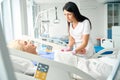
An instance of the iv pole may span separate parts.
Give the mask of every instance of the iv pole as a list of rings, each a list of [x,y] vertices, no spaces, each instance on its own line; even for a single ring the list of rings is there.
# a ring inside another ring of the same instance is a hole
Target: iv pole
[[[42,35],[44,32],[42,32],[42,30],[39,31],[39,27],[41,29],[42,28],[45,28],[41,26],[43,22],[44,25],[45,23],[48,24],[50,22],[49,20],[42,20],[41,16],[42,16],[42,14],[47,13],[47,16],[48,16],[48,12],[52,10],[55,10],[55,20],[54,20],[54,24],[56,24],[59,23],[59,20],[57,15],[57,7],[51,8],[39,12],[39,11],[35,19],[35,27],[34,27],[34,38],[35,36],[38,36],[38,33],[39,35]],[[45,29],[44,29],[45,30]],[[36,32],[37,31],[37,32]],[[37,34],[36,34],[37,33]]]
[[[38,13],[35,19],[34,33],[34,37],[36,38],[40,37],[37,35],[42,35],[42,33],[43,33],[41,29],[45,27],[41,26],[44,25],[41,23],[47,23],[47,24],[51,21],[47,20],[42,20],[42,14],[47,13],[47,17],[48,15],[48,13],[46,12],[53,10],[55,8],[50,8],[39,12]],[[45,30],[45,29],[44,28],[44,30]]]

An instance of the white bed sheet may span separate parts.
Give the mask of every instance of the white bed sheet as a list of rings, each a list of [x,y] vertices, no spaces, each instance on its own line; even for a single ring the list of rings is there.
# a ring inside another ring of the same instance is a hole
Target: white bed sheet
[[[76,67],[81,70],[95,78],[97,80],[106,80],[107,78],[110,74],[114,65],[116,64],[117,60],[117,58],[113,58],[109,57],[105,56],[107,57],[96,58],[92,59],[93,58],[89,59],[81,58],[81,57],[74,55],[71,54],[71,52],[56,52],[55,55],[55,59],[54,57],[55,61],[56,61],[66,64]]]

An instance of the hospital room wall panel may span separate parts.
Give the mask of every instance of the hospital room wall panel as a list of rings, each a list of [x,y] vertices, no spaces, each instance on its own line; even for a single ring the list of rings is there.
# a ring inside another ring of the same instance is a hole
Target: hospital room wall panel
[[[0,4],[2,5],[2,14],[3,22],[2,20],[3,23],[2,24],[6,27],[3,27],[3,30],[5,34],[4,34],[6,38],[7,41],[11,41],[9,40],[13,39],[13,36],[14,38],[12,31],[13,33],[13,26],[12,22],[11,9],[10,0],[4,0],[4,3]],[[9,35],[9,36],[8,37],[8,35]]]
[[[114,42],[114,46],[117,47],[119,47],[120,49],[120,44],[119,46],[120,42],[120,33],[119,29],[120,31],[120,26],[112,26],[112,38]]]

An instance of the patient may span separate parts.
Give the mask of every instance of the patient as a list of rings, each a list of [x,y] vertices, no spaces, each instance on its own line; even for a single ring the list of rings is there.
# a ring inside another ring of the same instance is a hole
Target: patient
[[[32,41],[28,40],[15,40],[11,41],[8,45],[8,47],[14,49],[23,51],[34,54],[39,55],[43,57],[48,59],[53,60],[54,56],[54,52],[52,52],[52,48],[53,46],[46,44],[41,44],[38,46],[34,45]]]
[[[8,45],[9,48],[15,49],[23,51],[34,54],[37,54],[36,50],[36,46],[30,41],[22,40],[15,40],[11,41]]]

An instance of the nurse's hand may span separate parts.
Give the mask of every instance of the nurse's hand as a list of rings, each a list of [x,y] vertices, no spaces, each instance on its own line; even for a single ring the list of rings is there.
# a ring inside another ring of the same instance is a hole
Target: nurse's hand
[[[71,51],[71,48],[69,47],[67,47],[60,50],[63,52]]]
[[[82,49],[76,52],[74,49],[72,52],[73,55],[78,54],[85,54],[86,53],[86,49]]]

